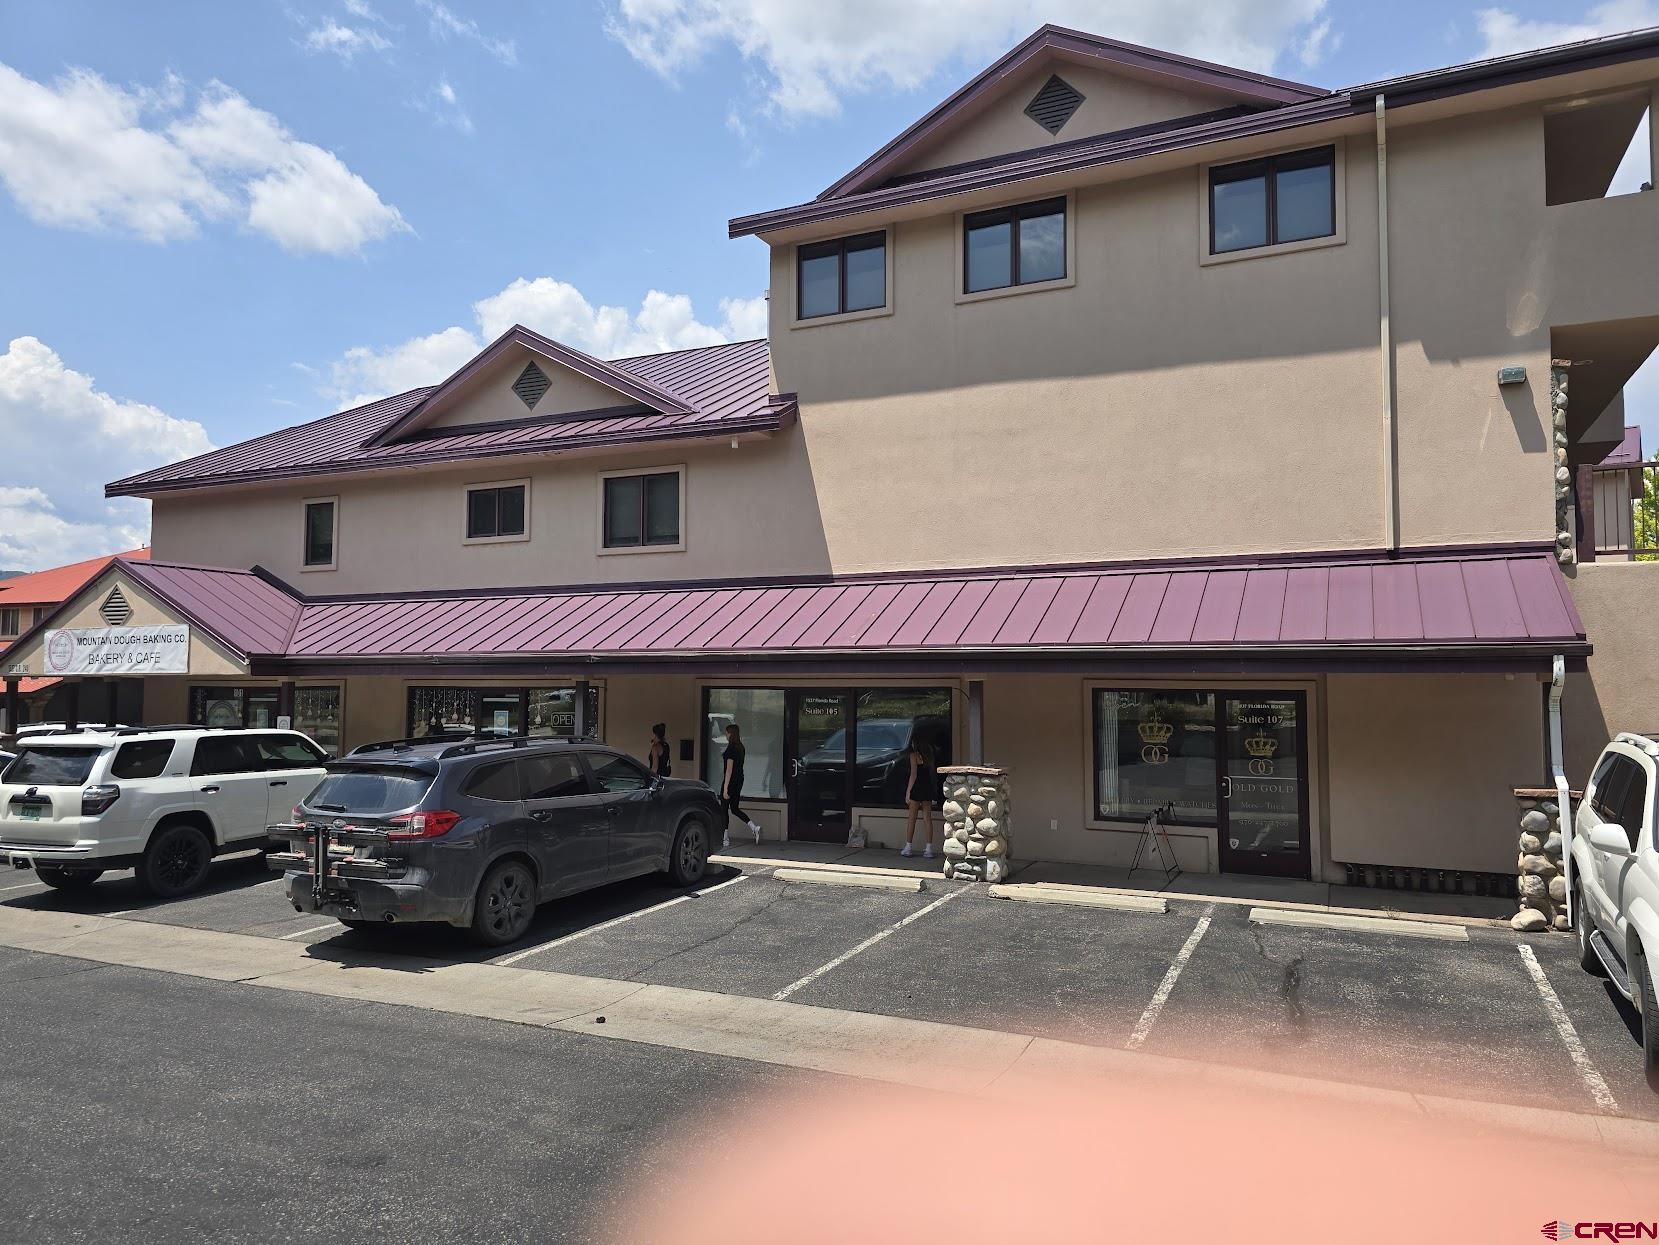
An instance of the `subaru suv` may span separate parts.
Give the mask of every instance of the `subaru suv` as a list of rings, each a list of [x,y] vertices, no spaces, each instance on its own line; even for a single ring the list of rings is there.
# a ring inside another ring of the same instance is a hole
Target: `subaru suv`
[[[1655,838],[1655,793],[1659,788],[1659,741],[1642,734],[1620,733],[1603,750],[1576,814],[1572,841],[1573,909],[1581,963],[1587,971],[1606,976],[1617,991],[1631,1002],[1641,1022],[1645,1071],[1650,1085],[1659,1090],[1659,1000],[1655,994],[1653,958],[1659,955],[1659,845]]]
[[[0,866],[33,871],[45,885],[64,890],[87,888],[108,870],[134,868],[139,885],[160,898],[178,897],[202,885],[214,856],[266,845],[266,829],[322,779],[326,753],[306,736],[292,731],[218,730],[185,725],[24,735],[17,756],[0,771]]]
[[[330,914],[352,928],[435,921],[467,929],[477,941],[496,947],[522,938],[542,902],[647,873],[666,872],[676,885],[692,886],[704,876],[721,810],[713,791],[702,782],[655,777],[638,760],[594,742],[518,737],[466,741],[414,739],[367,745],[330,764],[320,785],[294,811],[291,825],[271,827],[274,837],[287,833],[289,850],[268,855],[270,866],[285,870],[287,896],[297,912]]]

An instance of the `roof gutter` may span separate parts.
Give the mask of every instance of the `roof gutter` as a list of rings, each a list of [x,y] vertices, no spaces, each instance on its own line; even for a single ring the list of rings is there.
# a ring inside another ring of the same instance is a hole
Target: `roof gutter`
[[[1399,548],[1397,425],[1394,346],[1392,337],[1389,274],[1389,241],[1386,115],[1385,96],[1378,94],[1375,101],[1380,361],[1381,365],[1383,442],[1383,548],[1392,556]]]

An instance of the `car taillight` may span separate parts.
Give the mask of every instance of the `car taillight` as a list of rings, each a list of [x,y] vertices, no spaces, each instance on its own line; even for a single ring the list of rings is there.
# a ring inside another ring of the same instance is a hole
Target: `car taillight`
[[[388,830],[387,838],[400,840],[437,838],[448,832],[461,820],[461,814],[451,811],[440,810],[419,812],[399,815],[389,819],[396,828]]]
[[[82,816],[97,816],[108,810],[118,799],[121,793],[119,785],[105,784],[85,788],[82,793],[81,812]]]
[[[303,825],[303,805],[295,805],[291,811],[291,824],[299,825]]]

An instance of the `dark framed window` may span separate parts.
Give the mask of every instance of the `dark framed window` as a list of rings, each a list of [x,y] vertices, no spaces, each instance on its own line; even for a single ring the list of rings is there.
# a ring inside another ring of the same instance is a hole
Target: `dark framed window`
[[[880,231],[797,247],[797,265],[798,319],[805,319],[884,307],[886,302],[886,234]]]
[[[1175,807],[1166,824],[1209,826],[1216,825],[1218,724],[1216,695],[1206,691],[1134,689],[1095,689],[1093,708],[1096,820],[1142,821],[1156,808],[1172,802]]]
[[[1066,233],[1066,200],[1062,197],[964,216],[964,289],[967,293],[1063,279],[1067,274]]]
[[[0,610],[0,635],[12,636],[20,634],[21,612],[18,607],[7,607]]]
[[[273,686],[224,686],[202,685],[188,688],[188,720],[191,724],[216,728],[278,728],[279,690]],[[328,751],[338,751],[340,740],[341,690],[339,686],[296,687],[292,729],[307,735]]]
[[[575,692],[574,688],[448,687],[409,687],[407,701],[407,732],[410,737],[458,737],[476,733],[509,736],[525,735],[569,738],[575,731]],[[590,684],[587,697],[586,728],[589,735],[598,735],[601,703],[600,688]]]
[[[1335,176],[1335,149],[1329,146],[1212,168],[1209,173],[1210,219],[1210,254],[1221,254],[1328,236],[1336,233]]]
[[[470,488],[467,492],[467,540],[488,539],[525,536],[526,530],[526,485],[516,484]]]
[[[603,479],[603,542],[606,549],[676,545],[681,543],[680,499],[681,479],[678,471],[635,475],[612,475]]]
[[[332,500],[306,501],[304,508],[304,567],[332,567],[335,562],[335,546],[336,502]]]

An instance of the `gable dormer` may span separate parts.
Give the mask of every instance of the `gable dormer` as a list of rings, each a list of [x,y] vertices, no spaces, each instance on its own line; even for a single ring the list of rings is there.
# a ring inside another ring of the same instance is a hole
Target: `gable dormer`
[[[841,198],[920,174],[1105,134],[1120,133],[1180,119],[1264,110],[1323,96],[1324,90],[1058,27],[1043,27],[824,192],[819,199]]]
[[[529,420],[612,416],[623,414],[683,415],[693,409],[676,396],[626,371],[516,325],[371,440],[369,445],[386,445],[420,436],[485,427],[506,427]]]

